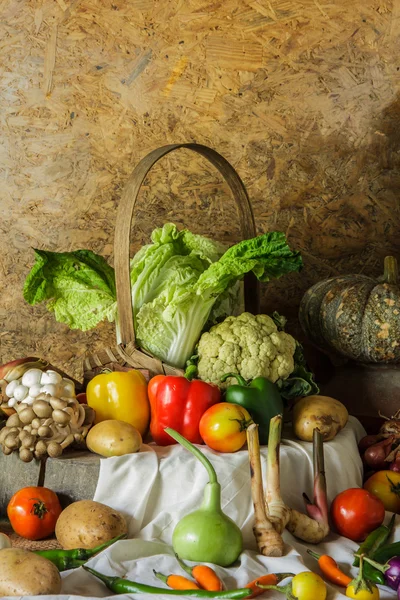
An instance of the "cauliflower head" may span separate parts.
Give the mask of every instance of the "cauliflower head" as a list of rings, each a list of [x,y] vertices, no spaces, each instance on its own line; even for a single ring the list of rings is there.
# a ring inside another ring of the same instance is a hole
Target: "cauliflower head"
[[[294,370],[294,356],[296,345],[295,339],[291,335],[279,330],[272,319],[266,315],[255,315],[245,312],[238,316],[229,316],[222,322],[214,326],[202,335],[198,344],[198,375],[200,379],[226,388],[235,381],[230,378],[222,385],[220,379],[225,373],[239,373],[244,379],[249,380],[261,376],[265,377],[274,383],[279,379],[286,379]]]

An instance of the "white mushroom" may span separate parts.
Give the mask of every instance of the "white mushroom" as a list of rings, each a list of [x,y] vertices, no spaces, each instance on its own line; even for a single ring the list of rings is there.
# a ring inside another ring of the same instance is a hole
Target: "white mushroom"
[[[40,369],[34,368],[27,370],[22,377],[21,384],[30,388],[36,384],[40,384],[42,375],[43,373]]]
[[[42,373],[40,382],[42,385],[51,384],[59,384],[62,380],[63,379],[61,375],[57,372],[53,370],[49,369],[50,370],[47,370]]]
[[[8,384],[5,389],[5,393],[8,398],[12,398],[14,396],[14,392],[16,388],[20,385],[20,379],[16,379],[18,380],[14,380],[9,383]]]
[[[18,385],[15,389],[13,394],[14,400],[15,398],[17,402],[21,402],[28,396],[29,388],[23,385]]]
[[[42,387],[40,383],[32,385],[29,389],[29,396],[33,398],[37,398],[42,392]]]
[[[29,406],[33,404],[34,400],[35,399],[28,395],[21,403],[22,404],[27,405]]]
[[[47,383],[49,384],[42,385],[41,392],[42,393],[46,393],[51,395],[52,396],[56,397],[57,395],[57,385],[52,383]]]

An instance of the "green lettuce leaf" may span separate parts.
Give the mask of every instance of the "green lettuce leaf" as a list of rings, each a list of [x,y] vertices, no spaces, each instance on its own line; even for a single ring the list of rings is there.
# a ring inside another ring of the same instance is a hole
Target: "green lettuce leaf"
[[[138,341],[141,346],[171,365],[182,368],[193,353],[196,344],[209,319],[213,307],[229,288],[251,271],[263,282],[290,272],[299,270],[302,265],[300,254],[290,250],[283,233],[272,232],[239,243],[227,250],[218,261],[213,263],[189,284],[186,280],[183,288],[178,278],[170,278],[153,300],[142,305],[136,316],[136,332]]]
[[[177,273],[177,267],[188,270],[192,264],[198,276],[214,261],[218,260],[226,249],[226,247],[203,236],[194,234],[187,230],[179,231],[173,223],[167,223],[161,228],[155,229],[151,235],[152,243],[142,247],[131,261],[130,266],[131,270],[132,302],[135,324],[137,313],[144,304],[152,301],[165,286],[166,282]],[[189,274],[181,272],[181,285],[185,284],[183,280]],[[184,257],[183,261],[176,260]]]
[[[30,304],[34,305],[47,300],[47,308],[55,313],[56,320],[67,324],[70,328],[85,331],[94,327],[100,322],[106,319],[114,321],[116,312],[116,295],[114,270],[104,258],[88,250],[80,250],[73,252],[58,253],[34,249],[36,262],[26,278],[23,291],[24,299]]]
[[[136,334],[139,344],[167,363],[183,368],[187,359],[192,355],[196,344],[204,329],[232,314],[238,314],[243,308],[242,278],[251,270],[258,279],[265,282],[302,268],[300,253],[291,251],[282,232],[273,232],[243,241],[228,249],[223,245],[185,230],[179,231],[174,224],[168,223],[152,232],[152,243],[144,246],[137,252],[130,264],[132,303]],[[54,312],[57,320],[84,331],[94,327],[102,320],[117,320],[117,312],[114,270],[103,258],[87,250],[59,253],[35,250],[36,261],[25,282],[24,299],[32,305],[47,300],[47,307]]]

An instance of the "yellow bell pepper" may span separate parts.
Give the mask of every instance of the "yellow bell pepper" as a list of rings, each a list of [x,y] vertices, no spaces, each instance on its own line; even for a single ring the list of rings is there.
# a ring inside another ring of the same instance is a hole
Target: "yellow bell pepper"
[[[95,423],[111,419],[121,420],[131,424],[139,431],[142,436],[147,432],[150,420],[150,406],[147,393],[147,381],[141,372],[136,370],[125,372],[119,372],[101,373],[88,382],[86,393],[88,405],[94,409],[96,413]]]

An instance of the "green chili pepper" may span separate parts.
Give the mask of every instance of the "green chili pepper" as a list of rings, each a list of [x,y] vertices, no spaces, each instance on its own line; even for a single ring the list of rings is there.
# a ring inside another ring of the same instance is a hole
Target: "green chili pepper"
[[[396,556],[400,556],[400,541],[390,544],[385,546],[376,551],[371,557],[374,560],[380,563],[385,563],[392,558]]]
[[[58,549],[50,550],[35,551],[35,553],[49,560],[61,571],[72,569],[82,566],[92,557],[104,549],[126,536],[125,534],[121,534],[120,536],[116,537],[111,540],[92,549],[88,549],[80,548],[68,550],[62,550]]]
[[[383,573],[374,567],[369,563],[365,561],[364,564],[364,575],[367,580],[380,585],[386,585],[386,581]]]
[[[247,409],[255,423],[259,426],[259,442],[264,445],[268,443],[269,427],[270,420],[275,416],[283,413],[284,409],[283,401],[276,385],[264,377],[258,377],[247,383],[241,375],[234,373],[228,373],[221,378],[221,382],[225,381],[229,378],[235,378],[239,384],[232,385],[227,388],[225,396],[226,401],[232,403],[237,404]]]
[[[395,519],[395,515],[394,513],[388,525],[382,525],[373,531],[368,535],[366,539],[361,545],[355,554],[353,566],[359,567],[359,555],[363,554],[368,557],[372,557],[375,552],[385,544],[392,532],[394,525]]]
[[[233,599],[240,599],[248,597],[253,593],[249,588],[242,588],[234,590],[215,591],[197,590],[179,590],[167,589],[138,583],[121,578],[104,575],[84,565],[83,568],[99,579],[104,582],[107,587],[116,594],[135,593],[143,593],[163,595],[173,595],[198,598]]]

